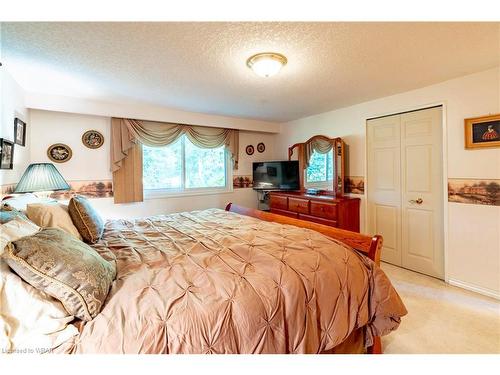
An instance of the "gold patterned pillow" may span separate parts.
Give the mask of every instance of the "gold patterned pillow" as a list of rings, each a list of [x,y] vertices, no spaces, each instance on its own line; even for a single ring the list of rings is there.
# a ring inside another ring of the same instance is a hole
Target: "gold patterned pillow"
[[[3,255],[8,265],[23,279],[34,287],[50,295],[59,300],[70,314],[86,321],[92,320],[100,311],[107,296],[111,285],[116,275],[116,267],[114,263],[106,261],[91,247],[62,230],[54,228],[46,228],[34,235],[19,239],[8,244]]]
[[[85,242],[93,244],[97,242],[101,238],[104,228],[104,223],[101,217],[86,198],[78,195],[70,199],[68,210],[72,220]]]

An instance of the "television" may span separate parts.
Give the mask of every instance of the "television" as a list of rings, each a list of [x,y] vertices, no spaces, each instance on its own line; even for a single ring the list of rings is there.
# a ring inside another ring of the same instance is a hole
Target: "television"
[[[299,166],[298,161],[270,161],[266,162],[253,162],[253,190],[300,190],[299,179]]]

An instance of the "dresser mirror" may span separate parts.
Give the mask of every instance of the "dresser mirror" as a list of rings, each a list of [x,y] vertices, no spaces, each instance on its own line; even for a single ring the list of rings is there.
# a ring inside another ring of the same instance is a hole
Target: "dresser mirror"
[[[344,193],[344,182],[345,164],[344,160],[345,150],[344,143],[341,138],[331,138],[321,135],[315,135],[305,142],[295,144],[288,149],[289,160],[298,160],[300,172],[300,188],[302,191],[312,188],[332,192],[337,196],[342,196]]]

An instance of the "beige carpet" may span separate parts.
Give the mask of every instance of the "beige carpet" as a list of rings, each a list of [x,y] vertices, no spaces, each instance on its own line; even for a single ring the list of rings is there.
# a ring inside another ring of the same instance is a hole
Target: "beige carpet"
[[[383,263],[382,268],[389,277],[399,293],[409,312],[407,316],[403,317],[400,327],[389,335],[382,338],[383,351],[388,354],[429,353],[500,353],[500,301],[458,288],[449,285],[440,280],[388,264]]]

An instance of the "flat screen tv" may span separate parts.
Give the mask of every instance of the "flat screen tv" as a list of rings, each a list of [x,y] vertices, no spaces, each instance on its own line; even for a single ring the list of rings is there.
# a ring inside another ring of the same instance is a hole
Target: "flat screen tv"
[[[298,161],[271,161],[267,162],[253,162],[253,189],[258,190],[300,190],[299,179],[299,168]]]

